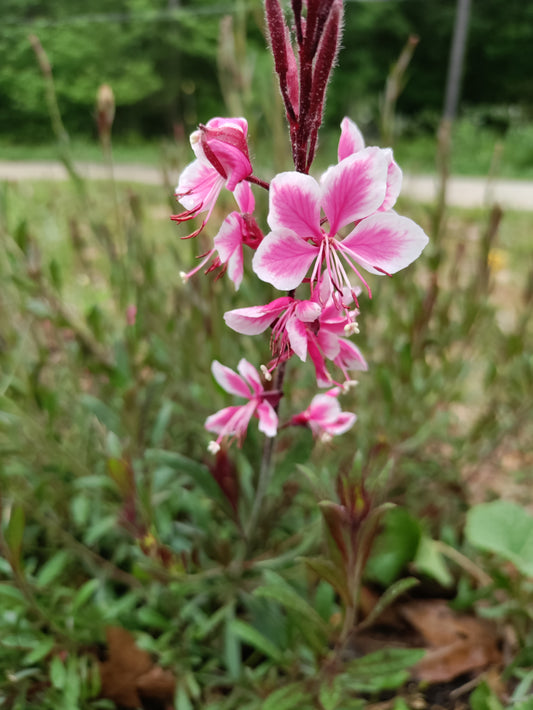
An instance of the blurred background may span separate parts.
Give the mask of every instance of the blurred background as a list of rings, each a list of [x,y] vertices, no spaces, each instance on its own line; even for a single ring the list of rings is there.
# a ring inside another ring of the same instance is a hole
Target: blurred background
[[[104,0],[2,0],[0,32],[0,154],[5,158],[52,156],[43,145],[53,141],[43,79],[28,35],[37,35],[51,62],[59,106],[65,127],[83,157],[99,157],[86,146],[97,139],[94,102],[99,85],[110,84],[116,100],[115,148],[124,159],[151,160],[155,151],[146,144],[186,137],[195,126],[213,115],[245,113],[256,133],[271,131],[274,90],[270,58],[265,47],[262,3],[258,0],[240,0],[230,3],[219,0],[118,0],[112,4]],[[325,121],[326,129],[336,129],[342,116],[351,115],[372,139],[379,138],[385,80],[410,36],[419,40],[398,92],[394,138],[414,169],[432,170],[434,166],[434,135],[444,104],[450,47],[457,6],[456,0],[347,0],[343,50],[330,88]],[[533,5],[519,0],[488,0],[473,2],[467,24],[467,44],[461,92],[460,123],[456,130],[460,148],[453,167],[458,172],[483,173],[489,169],[495,140],[503,145],[502,173],[515,176],[533,176],[533,76],[531,70],[531,47],[533,43]]]

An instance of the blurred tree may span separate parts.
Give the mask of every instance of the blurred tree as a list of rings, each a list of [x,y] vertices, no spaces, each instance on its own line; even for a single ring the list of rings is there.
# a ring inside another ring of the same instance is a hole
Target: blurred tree
[[[198,92],[198,102],[213,103],[212,96],[220,101],[215,66],[218,17],[211,14],[200,20],[198,14],[204,6],[209,9],[208,2],[194,2],[194,14],[186,3],[176,6],[166,0],[117,0],[110,15],[107,0],[92,0],[90,14],[83,0],[6,0],[3,25],[0,31],[0,92],[4,98],[0,111],[0,129],[14,133],[24,128],[42,138],[48,133],[44,112],[42,81],[27,36],[31,31],[38,35],[52,63],[57,92],[66,124],[71,131],[88,133],[92,128],[96,90],[101,83],[111,84],[117,100],[117,125],[124,129],[138,130],[148,134],[168,129],[172,123],[183,120],[195,105],[197,82],[202,82],[202,91]]]
[[[246,56],[256,67],[252,87],[257,107],[255,114],[262,121],[262,98],[271,70],[261,31],[262,0],[244,0],[241,4],[218,0],[115,0],[110,9],[109,0],[91,0],[89,11],[85,0],[2,0],[2,20],[0,27],[0,132],[22,139],[50,137],[42,80],[27,38],[31,32],[38,35],[52,63],[59,101],[68,131],[88,134],[95,131],[93,116],[96,90],[103,82],[112,85],[117,101],[116,134],[139,133],[145,136],[167,134],[181,124],[185,133],[198,121],[226,111],[218,80],[217,49],[221,18],[244,5],[249,49]],[[382,2],[347,1],[344,46],[339,67],[333,78],[325,120],[331,125],[338,125],[339,118],[348,113],[365,126],[376,125],[380,94],[389,71],[411,33],[421,39],[406,75],[406,86],[398,101],[400,114],[438,116],[442,110],[450,44],[455,11],[455,0],[386,0]],[[473,3],[462,91],[463,103],[533,106],[533,76],[531,72],[530,49],[533,44],[533,4],[517,0],[485,0]]]

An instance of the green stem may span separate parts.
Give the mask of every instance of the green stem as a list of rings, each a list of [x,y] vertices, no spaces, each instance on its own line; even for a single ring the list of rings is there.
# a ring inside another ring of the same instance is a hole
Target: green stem
[[[246,539],[249,545],[253,533],[257,526],[260,517],[261,509],[272,475],[273,469],[273,457],[277,437],[267,437],[265,440],[257,486],[251,513],[245,528]],[[282,393],[286,367],[286,363],[282,362],[277,369],[274,384],[274,389]],[[277,414],[279,406],[279,402],[275,409]],[[294,295],[294,291],[290,291],[288,295]]]

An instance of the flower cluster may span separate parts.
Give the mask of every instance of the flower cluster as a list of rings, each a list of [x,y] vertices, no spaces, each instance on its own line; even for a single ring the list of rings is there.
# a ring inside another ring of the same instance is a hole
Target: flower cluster
[[[182,172],[175,195],[186,210],[172,219],[181,223],[205,213],[200,226],[186,238],[196,236],[210,219],[218,194],[225,188],[234,194],[238,208],[225,218],[209,251],[201,257],[200,265],[184,275],[187,279],[211,261],[205,273],[221,268],[239,289],[244,272],[244,246],[253,250],[252,268],[257,277],[287,293],[266,304],[235,309],[224,314],[225,323],[237,332],[254,336],[270,329],[271,361],[261,367],[262,375],[244,358],[238,364],[239,374],[215,361],[212,367],[214,378],[229,393],[246,399],[246,404],[229,406],[206,419],[206,429],[219,435],[209,448],[215,453],[224,441],[235,439],[240,445],[253,416],[259,419],[259,429],[271,438],[278,430],[277,406],[283,393],[271,385],[274,372],[294,355],[305,363],[308,356],[315,368],[317,386],[330,388],[326,394],[316,395],[307,409],[289,420],[288,424],[308,426],[316,436],[325,439],[344,432],[354,424],[355,415],[341,410],[337,397],[352,381],[352,371],[368,369],[365,359],[350,337],[358,332],[360,283],[371,297],[371,290],[361,271],[379,275],[391,275],[413,263],[429,241],[421,228],[408,218],[398,215],[393,209],[401,188],[402,175],[390,149],[366,147],[358,127],[348,118],[342,120],[337,162],[318,179],[299,171],[279,173],[268,184],[254,176],[247,145],[247,124],[244,118],[214,118],[191,135],[191,143],[197,159]],[[263,235],[254,216],[255,205],[251,183],[269,189],[268,233]],[[332,366],[342,373],[340,381],[331,374]]]
[[[241,444],[253,416],[259,420],[259,428],[268,438],[276,435],[278,428],[278,405],[283,393],[284,364],[292,357],[312,361],[318,386],[329,390],[315,397],[307,409],[288,420],[287,425],[308,426],[316,437],[326,440],[351,428],[356,415],[342,411],[337,398],[352,382],[353,371],[368,369],[365,359],[350,337],[358,333],[359,295],[365,288],[371,298],[371,290],[361,271],[389,276],[410,265],[420,254],[428,240],[420,226],[393,211],[403,177],[390,149],[366,147],[361,132],[349,117],[342,120],[337,161],[317,180],[309,174],[316,150],[328,82],[340,47],[343,19],[343,0],[307,0],[291,3],[292,25],[288,21],[280,0],[265,0],[266,24],[288,125],[295,170],[277,174],[269,184],[254,175],[247,144],[248,125],[244,118],[214,118],[191,135],[191,145],[196,158],[181,174],[175,195],[185,210],[172,218],[180,224],[202,215],[201,225],[184,239],[198,235],[211,217],[217,198],[224,188],[233,193],[238,207],[225,218],[208,250],[194,269],[181,275],[186,280],[199,271],[227,273],[237,290],[243,280],[245,246],[253,251],[252,268],[256,276],[285,293],[269,303],[230,310],[224,316],[227,326],[242,334],[255,335],[270,329],[271,360],[258,371],[242,358],[237,373],[215,361],[212,375],[227,392],[245,399],[245,404],[228,407],[207,418],[205,427],[218,435],[208,448],[216,453],[224,442],[234,440]],[[263,234],[256,220],[252,185],[269,190],[268,233]]]

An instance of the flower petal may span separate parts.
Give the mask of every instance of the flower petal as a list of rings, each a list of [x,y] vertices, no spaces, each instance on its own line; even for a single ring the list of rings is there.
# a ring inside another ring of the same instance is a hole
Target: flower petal
[[[214,240],[214,244],[222,263],[228,263],[228,275],[238,290],[243,276],[243,264],[242,245],[243,223],[241,215],[236,212],[232,212],[227,216]]]
[[[214,203],[224,184],[224,180],[210,164],[201,160],[195,160],[186,167],[181,174],[179,180],[175,193],[177,200],[188,210],[193,210],[198,207],[198,213],[208,210]]]
[[[269,196],[269,212],[267,221],[272,230],[289,229],[304,239],[311,236],[320,237],[320,188],[314,177],[296,172],[285,172],[276,175],[270,183]]]
[[[368,365],[363,355],[358,347],[351,341],[344,338],[339,338],[338,341],[339,350],[338,354],[334,359],[334,363],[342,370],[346,377],[348,377],[348,371],[368,371]]]
[[[240,375],[239,375],[229,368],[214,360],[210,368],[215,379],[218,383],[226,392],[249,399],[251,395],[250,390]]]
[[[289,297],[282,297],[262,306],[255,306],[236,309],[229,311],[224,314],[224,319],[227,325],[234,330],[239,333],[250,335],[255,335],[264,332],[272,323],[294,300]]]
[[[315,301],[305,300],[296,302],[295,312],[296,316],[300,321],[309,322],[313,322],[320,317],[322,310],[320,304]]]
[[[289,290],[294,289],[301,283],[320,249],[310,244],[289,229],[278,229],[266,235],[256,250],[252,263],[253,270],[259,278],[280,290]]]
[[[241,406],[234,406],[228,407],[208,417],[204,425],[207,430],[217,433],[221,436],[225,436],[236,435],[240,443],[246,435],[247,428],[252,417],[256,409],[257,404],[255,399]]]
[[[414,261],[420,254],[429,241],[427,236],[417,224],[408,218],[398,215],[392,210],[388,212],[379,213],[362,220],[348,236],[342,241],[341,246],[342,251],[348,251],[351,256],[369,272],[377,274],[383,273],[392,274],[404,268]]]
[[[328,394],[320,394],[313,397],[313,398],[308,408],[309,421],[313,421],[321,426],[323,426],[330,421],[334,421],[341,411],[340,405],[337,399]]]
[[[249,214],[253,213],[255,209],[255,201],[252,190],[249,183],[245,181],[241,181],[235,188],[234,193],[233,193],[239,207],[240,211],[244,214],[248,213]]]
[[[227,433],[233,433],[231,425],[232,420],[242,407],[243,406],[230,406],[220,410],[206,419],[204,426],[207,431],[213,432],[218,434],[223,433],[227,427],[228,429]]]
[[[332,379],[325,366],[324,358],[313,338],[309,338],[308,343],[308,352],[315,368],[317,383],[319,387],[330,387],[332,384]]]
[[[364,149],[365,143],[362,133],[354,122],[350,118],[346,117],[341,121],[341,134],[338,147],[338,160],[339,162],[350,155]]]
[[[394,161],[392,151],[391,149],[385,149],[384,152],[388,157],[387,187],[384,201],[378,211],[386,211],[391,209],[394,205],[400,193],[403,175],[402,171],[396,162]]]
[[[292,349],[301,360],[305,362],[307,355],[307,329],[304,323],[295,317],[291,317],[288,321],[286,327],[288,337]]]
[[[333,435],[340,435],[346,432],[353,426],[357,419],[357,417],[354,413],[348,412],[341,412],[338,416],[334,422],[328,423],[326,430],[328,434]]]
[[[385,199],[386,191],[388,165],[382,150],[378,148],[372,147],[360,151],[349,156],[336,165],[329,168],[323,175],[321,180],[322,192],[322,206],[330,225],[330,235],[337,233],[343,226],[362,218],[367,217],[377,211]]]
[[[237,368],[240,374],[250,386],[256,395],[264,391],[259,374],[254,366],[245,359],[243,357],[239,362]]]
[[[257,407],[257,413],[259,420],[259,430],[269,437],[273,437],[276,436],[278,423],[278,418],[276,412],[269,402],[264,399]]]

